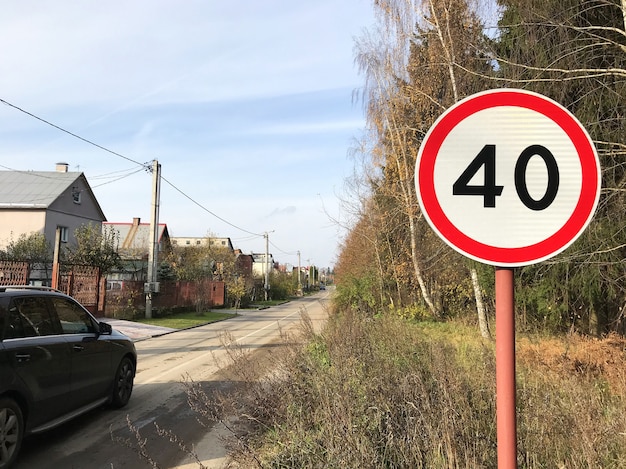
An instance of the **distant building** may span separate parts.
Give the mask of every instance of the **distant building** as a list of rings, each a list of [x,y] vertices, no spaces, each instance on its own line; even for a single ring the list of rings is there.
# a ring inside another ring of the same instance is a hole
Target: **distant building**
[[[243,254],[240,249],[235,250],[236,259],[235,263],[237,271],[239,275],[245,278],[251,279],[253,276],[253,268],[254,260],[252,255],[248,254]]]
[[[273,257],[271,253],[268,254],[267,259],[265,253],[252,253],[253,263],[252,267],[253,275],[256,276],[264,277],[268,267],[270,274],[275,267]]]
[[[124,268],[120,271],[112,272],[106,277],[110,280],[138,280],[145,281],[147,274],[148,256],[151,248],[150,241],[150,231],[151,227],[149,223],[141,223],[141,219],[137,217],[131,222],[106,222],[102,224],[103,229],[108,228],[112,229],[119,235],[119,242],[118,251],[124,264]],[[166,256],[171,251],[171,242],[166,224],[159,224],[157,233],[158,253],[159,259]]]
[[[193,246],[204,246],[219,247],[228,249],[231,252],[235,252],[230,238],[214,237],[173,237],[170,238],[172,246],[186,247]]]

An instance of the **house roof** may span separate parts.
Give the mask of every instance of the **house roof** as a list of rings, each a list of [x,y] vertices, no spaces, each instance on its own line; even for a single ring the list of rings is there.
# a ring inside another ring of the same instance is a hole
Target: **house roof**
[[[83,173],[79,172],[39,171],[0,171],[0,208],[40,209],[49,207],[66,190],[79,179],[83,180],[100,212],[102,211]]]
[[[254,262],[265,262],[266,254],[264,253],[254,253],[254,252],[250,254],[252,257]],[[273,257],[272,253],[268,253],[268,259],[273,259]]]
[[[131,250],[148,251],[150,244],[150,223],[126,223],[102,222],[103,228],[106,226],[113,228],[119,233],[119,246],[121,250]],[[169,238],[169,235],[166,224],[158,224],[158,241],[160,244],[164,237]]]

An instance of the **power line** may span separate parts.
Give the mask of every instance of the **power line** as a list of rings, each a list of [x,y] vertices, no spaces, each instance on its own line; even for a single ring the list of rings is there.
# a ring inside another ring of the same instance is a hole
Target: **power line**
[[[93,188],[101,187],[102,186],[113,183],[133,175],[145,169],[141,168],[120,176],[118,176],[114,179],[95,185],[91,186]],[[104,177],[100,177],[101,180]]]
[[[63,132],[100,149],[115,155],[126,160],[134,163],[143,167],[147,167],[147,163],[141,163],[116,152],[100,145],[63,128],[40,117],[25,110],[0,98],[0,102],[15,109],[40,121]]]
[[[265,235],[247,230],[231,223],[208,209],[188,195],[165,178],[161,174],[161,179],[165,182],[171,187],[182,195],[194,204],[213,216],[218,219],[232,227],[241,231],[257,237],[261,237]]]
[[[297,255],[297,251],[293,252],[288,252],[284,251],[280,248],[270,241],[269,240],[269,244],[277,250],[283,254],[291,256],[293,256]]]
[[[112,181],[94,186],[97,187],[122,179],[136,173],[142,169],[152,172],[151,166],[147,163],[141,163],[119,153],[109,149],[90,140],[80,136],[38,116],[0,98],[0,102],[42,122],[52,127],[99,149],[129,161],[137,165],[142,166],[140,170],[124,175]],[[161,175],[161,179],[167,183],[171,187],[201,209],[230,226],[236,229],[256,237],[260,237],[264,236],[263,234],[252,232],[236,225],[219,216],[207,208],[180,189]],[[277,247],[273,245],[277,249],[283,253],[292,255],[281,250]]]
[[[98,179],[104,179],[117,177],[121,174],[124,175],[133,174],[134,174],[142,169],[137,170],[133,167],[134,168],[119,170],[90,177],[91,180]]]
[[[84,142],[114,155],[141,166],[141,168],[152,172],[151,166],[147,163],[141,163],[128,157],[107,148],[92,141],[80,136],[57,125],[5,100],[0,97],[0,102],[27,115],[36,119],[52,127],[76,138]],[[218,216],[196,201],[169,181],[161,176],[161,179],[168,183],[173,188],[189,200],[210,214],[229,225],[246,233],[256,236],[263,236],[262,234],[254,233],[239,227]],[[116,179],[118,180],[135,173],[131,173]],[[107,183],[105,183],[93,187],[98,187]]]
[[[258,237],[255,233],[255,235],[238,238],[232,238],[233,241],[243,242],[258,238]]]

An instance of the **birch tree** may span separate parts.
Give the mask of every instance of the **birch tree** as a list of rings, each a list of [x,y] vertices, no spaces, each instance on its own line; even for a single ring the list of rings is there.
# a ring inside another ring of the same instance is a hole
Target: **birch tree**
[[[450,105],[465,95],[480,89],[480,80],[476,76],[487,71],[487,60],[476,53],[482,37],[482,28],[477,18],[464,2],[440,1],[379,0],[374,2],[382,26],[377,36],[370,35],[362,40],[357,50],[357,62],[366,77],[367,120],[379,145],[373,156],[379,166],[384,167],[386,182],[390,194],[395,194],[404,215],[408,233],[409,252],[414,274],[425,302],[435,316],[442,316],[441,306],[433,300],[434,284],[427,281],[424,266],[424,225],[415,194],[414,181],[415,160],[421,139],[437,117]],[[486,324],[486,316],[476,273],[469,268],[481,324]],[[477,74],[470,74],[456,67],[460,60],[466,68],[477,68]],[[432,252],[440,254],[442,246],[431,240]],[[484,326],[481,330],[488,337],[488,329]],[[441,269],[441,262],[436,266]]]

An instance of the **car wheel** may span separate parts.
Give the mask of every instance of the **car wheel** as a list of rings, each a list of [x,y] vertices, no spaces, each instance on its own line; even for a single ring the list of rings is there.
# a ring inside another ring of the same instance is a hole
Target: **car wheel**
[[[13,399],[1,398],[0,401],[0,468],[4,469],[10,467],[16,458],[18,454],[24,432],[24,425],[22,413],[20,408]]]
[[[112,397],[111,402],[113,407],[118,408],[124,407],[128,402],[132,393],[134,378],[134,365],[132,360],[128,357],[124,357],[118,367],[113,385]]]

